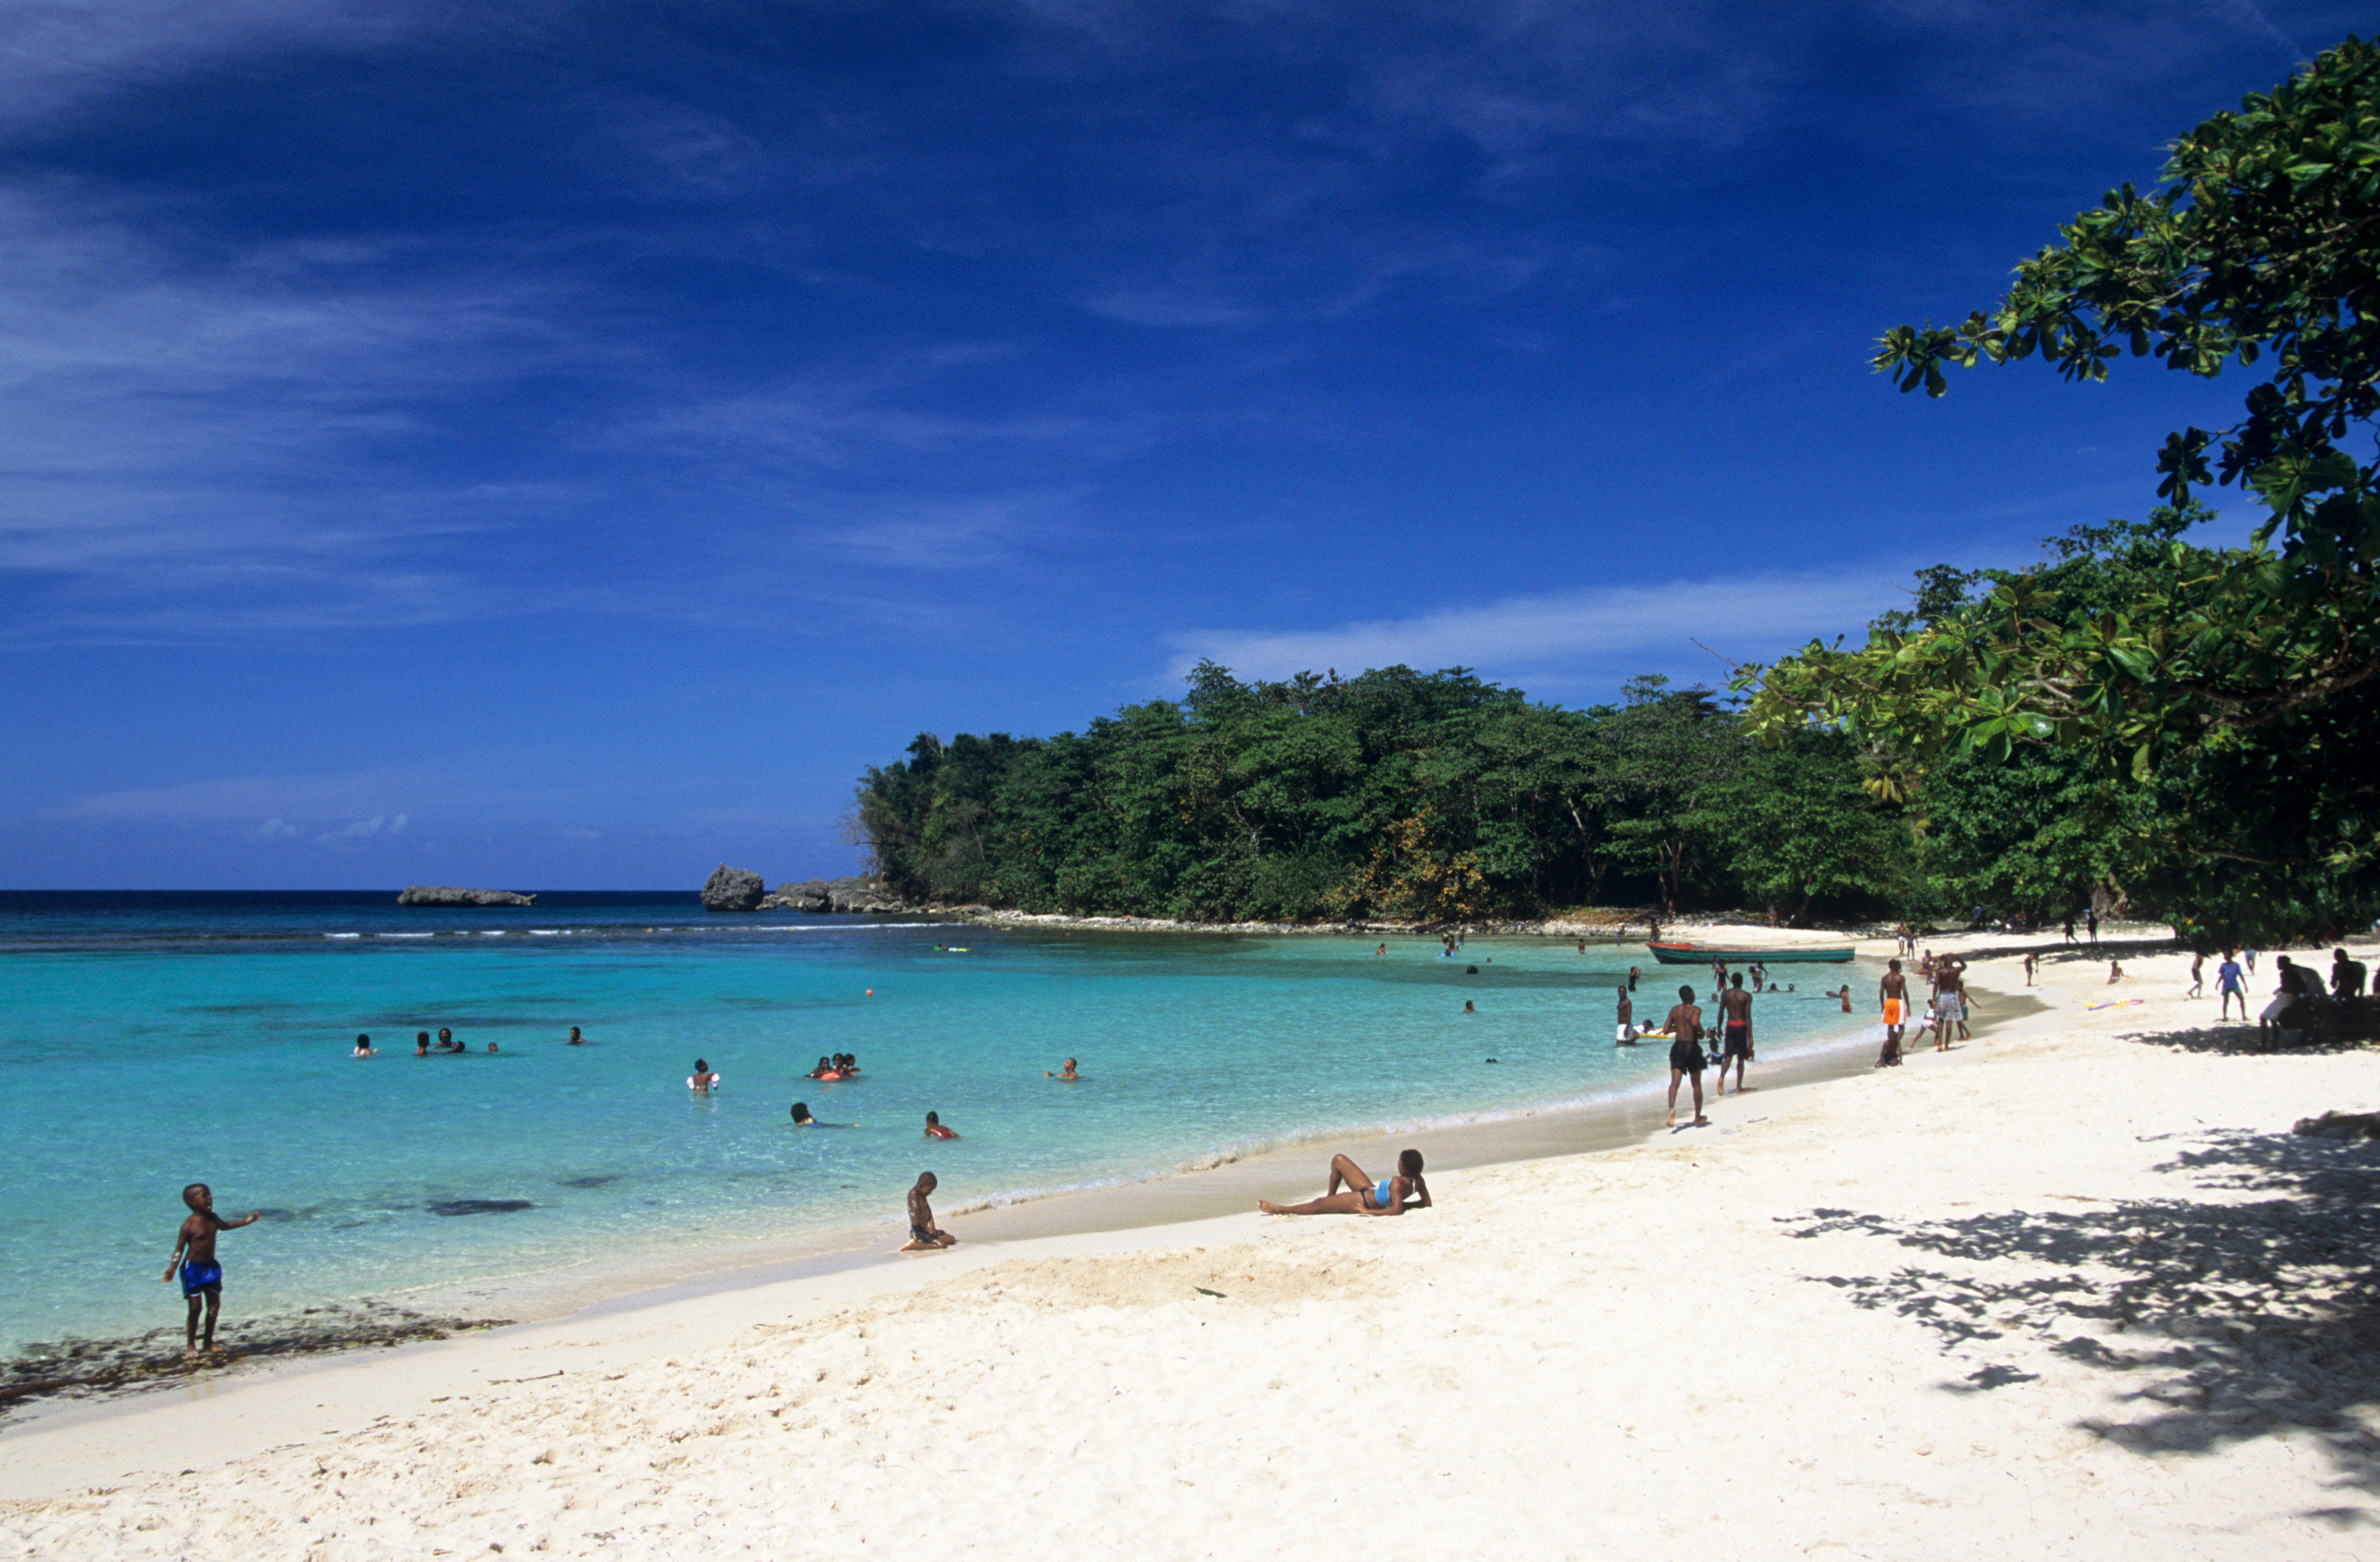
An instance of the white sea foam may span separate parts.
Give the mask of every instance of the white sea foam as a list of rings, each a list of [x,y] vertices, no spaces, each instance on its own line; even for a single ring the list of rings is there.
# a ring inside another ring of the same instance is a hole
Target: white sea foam
[[[328,932],[322,935],[325,938],[339,939],[358,939],[364,936],[358,932]]]

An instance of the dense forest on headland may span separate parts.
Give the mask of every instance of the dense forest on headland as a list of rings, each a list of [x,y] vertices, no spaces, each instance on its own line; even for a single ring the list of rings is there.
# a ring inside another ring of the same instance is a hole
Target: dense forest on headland
[[[1892,327],[1872,361],[1904,391],[1944,396],[1949,369],[2040,360],[2074,383],[2103,381],[2127,356],[2199,377],[2253,375],[2238,423],[2172,431],[2155,458],[2161,505],[2146,520],[2073,528],[2030,571],[1923,570],[1910,604],[1880,614],[1863,647],[1814,643],[1774,664],[1734,669],[1726,696],[1641,678],[1619,704],[1568,711],[1453,671],[1387,670],[1250,684],[1202,664],[1183,701],[1150,701],[1052,739],[919,737],[906,759],[867,772],[858,816],[880,873],[911,897],[1055,911],[1225,918],[1476,920],[1601,903],[2046,921],[2089,901],[2169,921],[2196,946],[2364,927],[2380,910],[2380,49],[2351,37],[2280,84],[2179,137],[2154,188],[2121,185],[2024,262],[2005,297],[1957,324]],[[2229,485],[2269,512],[2245,549],[2200,546],[2201,489]]]
[[[2208,835],[2212,815],[2309,853],[2306,832],[2366,828],[2336,793],[2368,793],[2380,684],[2341,694],[2325,733],[2297,732],[2205,746],[2139,776],[2070,747],[2021,744],[1946,753],[1918,770],[1838,723],[1800,723],[1761,740],[1736,698],[1646,676],[1628,684],[1619,703],[1564,709],[1454,669],[1425,673],[1402,667],[1247,683],[1207,662],[1179,700],[1149,700],[1051,737],[920,734],[903,759],[868,770],[858,789],[858,819],[879,871],[897,892],[922,902],[1193,919],[1473,921],[1534,917],[1581,907],[1775,908],[1791,921],[1853,917],[2048,922],[2092,904],[2220,934],[2284,922],[2316,930],[2370,915],[2369,870],[2310,860],[2279,874]],[[2192,506],[2075,530],[2048,543],[2049,563],[2028,573],[1930,568],[1876,629],[1889,637],[1955,621],[2009,582],[2026,582],[2078,629],[2139,593],[2207,511]],[[2257,566],[2253,550],[2198,550],[2195,568],[2217,574]]]

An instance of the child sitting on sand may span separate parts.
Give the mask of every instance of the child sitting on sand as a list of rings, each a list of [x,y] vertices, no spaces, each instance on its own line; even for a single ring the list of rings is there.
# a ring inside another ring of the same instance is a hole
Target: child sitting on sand
[[[1326,1195],[1296,1205],[1281,1205],[1259,1199],[1260,1211],[1275,1215],[1354,1214],[1371,1216],[1397,1216],[1408,1208],[1431,1208],[1432,1200],[1422,1175],[1424,1159],[1417,1149],[1408,1148],[1400,1153],[1398,1175],[1375,1182],[1345,1154],[1334,1155]]]
[[[225,1220],[212,1211],[211,1189],[205,1183],[191,1183],[183,1190],[182,1197],[191,1212],[180,1225],[176,1246],[162,1279],[171,1283],[178,1272],[188,1305],[186,1326],[186,1358],[200,1357],[200,1325],[202,1305],[204,1315],[204,1347],[207,1353],[222,1353],[214,1338],[221,1299],[222,1269],[214,1253],[217,1232],[251,1224],[261,1217],[256,1210],[239,1220]]]
[[[935,1223],[929,1199],[939,1184],[936,1176],[929,1171],[922,1174],[907,1195],[910,1239],[899,1251],[905,1252],[941,1250],[954,1245],[959,1239],[940,1229]]]

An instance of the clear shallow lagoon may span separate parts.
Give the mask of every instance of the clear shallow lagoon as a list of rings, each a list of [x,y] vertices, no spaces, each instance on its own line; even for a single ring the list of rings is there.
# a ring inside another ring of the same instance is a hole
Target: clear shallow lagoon
[[[1020,931],[900,919],[705,915],[691,895],[548,894],[533,908],[419,910],[373,894],[0,895],[0,1127],[11,1150],[0,1173],[0,1352],[65,1338],[115,1338],[180,1321],[178,1290],[160,1283],[187,1181],[210,1181],[225,1214],[273,1211],[259,1226],[224,1236],[227,1320],[370,1296],[395,1301],[571,1271],[581,1289],[732,1242],[799,1243],[897,1221],[904,1189],[924,1167],[941,1177],[938,1209],[1178,1170],[1253,1150],[1360,1128],[1494,1115],[1620,1093],[1665,1076],[1665,1049],[1612,1047],[1613,991],[1632,959],[1609,945],[1480,938],[1450,962],[1433,939],[1293,937]],[[1780,994],[1755,1009],[1762,1053],[1843,1036],[1854,1023],[1833,1001]],[[1680,979],[1706,987],[1707,973],[1662,971],[1630,945],[1645,972],[1639,1016],[1658,1018]],[[856,1052],[865,1077],[841,1085],[800,1080],[821,1053]],[[413,1033],[446,1025],[472,1049],[467,1057],[411,1057]],[[1805,990],[1874,977],[1849,966],[1782,970]],[[698,1054],[725,1076],[719,1094],[697,1100],[683,1084]],[[846,1130],[792,1130],[787,1108],[796,1097]],[[525,1202],[504,1212],[442,1216],[435,1206],[468,1200]],[[929,1146],[920,1136],[929,1108],[965,1137]],[[1044,1081],[1069,1054],[1082,1059],[1082,1084]],[[348,1057],[357,1032],[370,1032],[382,1057]],[[592,1045],[561,1045],[573,1023]]]

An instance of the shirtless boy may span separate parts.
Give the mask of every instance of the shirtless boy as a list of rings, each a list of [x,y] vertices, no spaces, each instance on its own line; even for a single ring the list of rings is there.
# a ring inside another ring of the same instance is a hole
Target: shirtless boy
[[[223,1220],[212,1209],[211,1188],[202,1183],[193,1183],[183,1189],[182,1197],[191,1213],[180,1225],[176,1243],[162,1279],[170,1283],[179,1275],[187,1302],[186,1357],[195,1359],[200,1355],[200,1330],[202,1305],[204,1317],[204,1350],[211,1353],[223,1353],[214,1338],[221,1299],[222,1269],[214,1253],[217,1232],[257,1222],[260,1211],[237,1220]]]
[[[1672,1036],[1670,1052],[1670,1076],[1668,1096],[1668,1126],[1674,1126],[1675,1107],[1681,1080],[1691,1075],[1694,1116],[1691,1126],[1704,1126],[1708,1123],[1703,1112],[1702,1072],[1707,1064],[1700,1043],[1704,1033],[1701,1010],[1694,1003],[1694,990],[1689,985],[1679,987],[1681,1002],[1671,1009],[1665,1023]]]
[[[936,1251],[955,1245],[958,1238],[938,1229],[928,1200],[939,1184],[934,1173],[927,1172],[921,1175],[907,1195],[910,1239],[899,1251],[905,1252]]]
[[[1627,987],[1623,985],[1618,988],[1617,1020],[1618,1025],[1618,1037],[1615,1046],[1636,1046],[1633,1026],[1633,1005]]]
[[[1077,1082],[1080,1078],[1076,1059],[1069,1057],[1065,1060],[1062,1071],[1054,1073],[1045,1071],[1045,1078],[1054,1079],[1070,1083]]]
[[[1888,973],[1880,979],[1879,992],[1887,1035],[1876,1067],[1900,1066],[1902,1033],[1910,1016],[1907,979],[1902,973],[1900,959],[1888,961]]]
[[[1753,1056],[1751,1015],[1752,995],[1743,989],[1742,973],[1730,975],[1730,985],[1718,995],[1721,1012],[1723,1049],[1718,1072],[1718,1096],[1724,1097],[1728,1070],[1730,1064],[1735,1067],[1739,1095],[1747,1087],[1744,1084],[1744,1068]]]
[[[1423,1156],[1417,1149],[1409,1148],[1400,1152],[1397,1175],[1374,1182],[1346,1154],[1334,1155],[1326,1195],[1287,1206],[1259,1199],[1260,1211],[1275,1215],[1352,1214],[1368,1216],[1397,1216],[1408,1209],[1431,1208],[1432,1201],[1423,1176]]]

